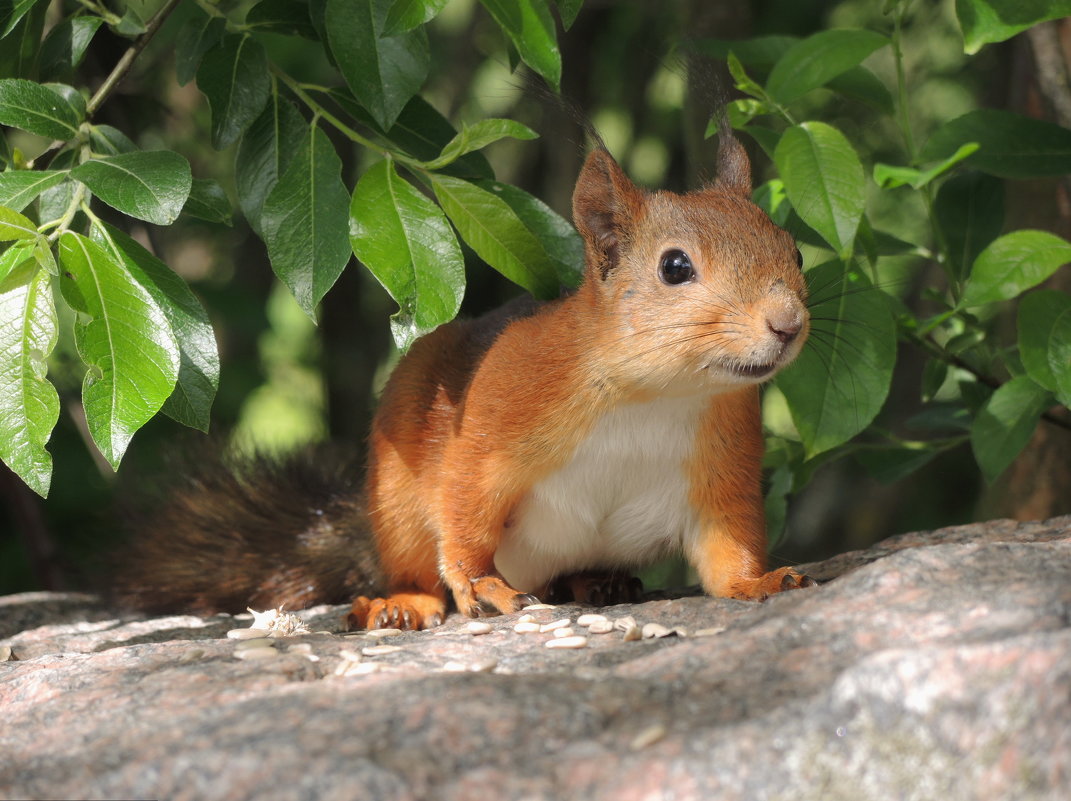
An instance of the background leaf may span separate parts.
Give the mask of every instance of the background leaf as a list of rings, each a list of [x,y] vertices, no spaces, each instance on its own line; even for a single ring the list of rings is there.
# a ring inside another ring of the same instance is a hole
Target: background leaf
[[[230,225],[232,221],[231,206],[226,194],[218,181],[207,179],[200,179],[194,178],[190,193],[183,208],[183,212],[209,222],[215,222]]]
[[[432,174],[432,183],[436,197],[443,208],[464,239],[483,260],[513,282],[525,288],[538,298],[548,299],[559,296],[559,287],[554,264],[538,240],[506,202],[493,193],[467,181],[449,176]]]
[[[56,390],[46,378],[48,358],[57,342],[57,324],[49,276],[43,269],[14,271],[0,282],[0,459],[40,496],[48,496],[52,470],[52,459],[45,446],[59,417],[59,399]]]
[[[810,337],[797,360],[778,375],[776,382],[788,401],[792,416],[809,458],[845,442],[868,426],[883,406],[889,388],[896,356],[895,326],[883,292],[874,288],[861,272],[835,260],[816,267],[807,273],[812,320]]]
[[[178,217],[190,193],[192,182],[189,164],[184,157],[171,150],[131,152],[85,162],[70,171],[72,176],[85,184],[104,202],[127,215],[158,225],[169,225]]]
[[[1004,222],[1004,181],[978,171],[970,171],[945,180],[939,188],[934,206],[935,218],[948,249],[948,257],[953,275],[959,278],[964,277],[980,252],[1001,233]]]
[[[165,264],[129,236],[104,222],[101,228],[93,227],[93,240],[109,253],[150,296],[166,317],[179,351],[179,365],[175,388],[162,407],[163,412],[184,425],[208,432],[212,405],[219,383],[220,366],[215,335],[206,311],[185,282]]]
[[[865,200],[863,171],[861,163],[847,139],[836,129],[821,122],[807,122],[788,129],[782,136],[775,150],[774,159],[792,205],[803,221],[820,234],[836,253],[844,257],[851,254],[853,241],[861,219]]]
[[[118,263],[96,243],[74,232],[66,232],[60,239],[60,258],[66,277],[60,281],[64,297],[73,308],[89,317],[76,325],[76,341],[81,358],[90,368],[83,383],[82,399],[90,435],[113,469],[117,468],[133,434],[158,411],[174,388],[179,368],[180,354],[166,317],[147,291]]]
[[[445,6],[448,0],[394,0],[386,17],[383,28],[383,36],[392,36],[409,31],[432,20]]]
[[[252,228],[262,236],[261,215],[264,202],[297,151],[308,130],[307,124],[294,105],[273,92],[262,113],[244,134],[236,154],[235,177],[239,203]]]
[[[220,42],[226,30],[226,22],[224,18],[210,16],[195,5],[190,8],[194,18],[188,21],[179,32],[175,45],[175,67],[176,79],[180,86],[184,86],[195,77],[205,54]]]
[[[1044,231],[1018,230],[998,238],[982,251],[974,262],[964,295],[960,303],[961,307],[970,307],[1013,298],[1043,281],[1063,265],[1071,261],[1071,243],[1053,234]]]
[[[0,83],[0,123],[56,140],[68,140],[76,135],[81,118],[74,108],[57,92],[34,82],[22,79],[2,79]]]
[[[385,159],[368,169],[357,184],[350,208],[350,239],[354,253],[370,270],[399,305],[400,311],[391,319],[397,343],[403,350],[417,337],[452,319],[459,309],[465,286],[464,259],[452,229],[442,211],[422,193],[398,176],[391,161]]]
[[[289,288],[303,310],[312,318],[319,302],[341,273],[350,257],[350,244],[348,238],[348,212],[350,197],[340,178],[341,163],[326,135],[319,128],[311,127],[289,165],[265,201],[261,219],[264,237],[274,272]]]
[[[297,0],[261,0],[249,10],[244,23],[252,29],[285,35],[295,35],[316,41],[319,37],[311,21],[308,3]]]
[[[1024,375],[1010,380],[996,390],[978,413],[971,428],[970,437],[973,452],[986,480],[991,483],[1007,468],[1028,442],[1042,413],[1052,400],[1050,394]]]
[[[1009,178],[1036,178],[1071,173],[1071,130],[1056,124],[1007,111],[991,109],[979,109],[963,115],[944,124],[932,134],[920,153],[920,159],[925,162],[942,160],[950,156],[965,143],[975,142],[980,145],[979,150],[965,160],[965,164],[993,175]]]
[[[894,188],[905,185],[918,189],[928,184],[976,151],[978,147],[977,143],[971,143],[963,144],[952,156],[925,169],[919,169],[876,163],[873,170],[874,181],[883,188]]]
[[[325,23],[330,49],[349,88],[382,129],[389,129],[405,105],[420,88],[426,78],[429,64],[428,43],[422,29],[395,36],[386,36],[382,33],[391,0],[327,0]]]
[[[833,29],[819,32],[791,46],[778,60],[770,73],[765,87],[768,94],[781,104],[788,104],[814,89],[826,85],[829,81],[856,66],[875,51],[888,44],[889,39],[873,31],[858,29]]]
[[[1017,327],[1020,356],[1028,376],[1041,387],[1051,390],[1058,390],[1058,385],[1068,383],[1057,379],[1057,372],[1071,377],[1071,364],[1060,364],[1059,352],[1063,341],[1071,337],[1071,297],[1065,293],[1052,290],[1038,290],[1024,296],[1019,303]],[[1055,338],[1056,342],[1054,364],[1050,362],[1050,345]],[[1060,390],[1061,402],[1067,404],[1064,397],[1071,401],[1071,394]]]
[[[237,140],[248,126],[259,116],[268,98],[271,81],[269,76],[267,59],[263,46],[249,36],[227,34],[206,53],[197,72],[197,85],[208,99],[211,107],[213,147],[221,151]]]
[[[82,16],[63,20],[54,26],[42,44],[39,59],[40,77],[45,80],[65,80],[81,62],[90,43],[104,20],[99,17],[89,16]]]
[[[975,54],[984,44],[1003,41],[1040,22],[1071,15],[1071,0],[956,0],[955,8],[964,37],[964,53]]]
[[[483,5],[510,39],[524,62],[544,78],[556,91],[560,88],[561,68],[561,58],[557,42],[554,21],[545,0],[480,0]]]

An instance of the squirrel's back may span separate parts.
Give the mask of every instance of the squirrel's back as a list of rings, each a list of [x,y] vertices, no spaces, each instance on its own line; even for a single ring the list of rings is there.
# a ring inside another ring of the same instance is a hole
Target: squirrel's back
[[[315,604],[349,602],[357,595],[383,592],[384,581],[377,554],[369,536],[361,490],[363,467],[329,447],[311,447],[284,457],[221,454],[206,448],[173,472],[177,481],[157,498],[142,497],[123,510],[133,538],[118,559],[115,592],[120,603],[149,612],[242,612],[247,607],[301,609]]]

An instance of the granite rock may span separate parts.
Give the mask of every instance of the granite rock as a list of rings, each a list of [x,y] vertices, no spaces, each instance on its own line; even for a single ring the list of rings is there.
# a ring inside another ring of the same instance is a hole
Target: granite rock
[[[544,648],[554,633],[517,634],[517,615],[489,619],[491,632],[475,636],[456,614],[438,629],[383,638],[336,633],[342,608],[316,608],[302,613],[313,633],[274,640],[267,657],[236,658],[244,646],[225,633],[250,621],[227,616],[139,618],[119,615],[92,597],[38,593],[0,598],[0,654],[12,657],[0,665],[0,797],[224,799],[706,799],[1071,799],[1071,516],[1038,523],[1000,521],[899,536],[869,549],[805,567],[825,584],[772,597],[762,604],[688,596],[595,610],[569,605],[530,613],[541,624],[568,617],[590,612],[664,625],[671,636],[627,641],[621,630],[588,635],[587,648]]]

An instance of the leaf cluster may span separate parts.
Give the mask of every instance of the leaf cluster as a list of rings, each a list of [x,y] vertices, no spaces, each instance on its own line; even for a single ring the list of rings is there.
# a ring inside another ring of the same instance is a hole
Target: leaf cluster
[[[774,541],[780,534],[786,496],[807,482],[816,466],[850,453],[881,480],[899,480],[940,453],[968,441],[984,478],[994,481],[1024,447],[1040,419],[1067,426],[1058,408],[1071,402],[1071,295],[1037,287],[1071,259],[1071,243],[1047,231],[1005,230],[1004,181],[1065,175],[1071,171],[1071,132],[1058,125],[1004,110],[977,109],[945,122],[917,147],[911,121],[911,90],[904,71],[904,22],[910,12],[908,0],[889,0],[885,7],[887,30],[830,29],[802,39],[772,36],[740,41],[703,40],[696,47],[727,60],[735,86],[745,97],[730,103],[727,116],[733,128],[750,135],[774,162],[779,176],[756,189],[756,201],[807,245],[820,263],[808,270],[812,324],[811,341],[799,359],[776,382],[791,415],[793,431],[770,436],[767,462],[774,472],[767,504]],[[822,93],[864,103],[899,128],[901,164],[867,161],[845,131],[827,121],[799,118],[817,108],[812,97]],[[959,0],[956,5],[967,54],[1066,12],[1058,3],[1011,3],[1000,0]],[[900,436],[876,423],[888,395],[898,354],[897,342],[921,349],[928,358],[922,382],[924,410],[916,423],[920,436]],[[868,200],[878,193],[919,196],[930,220],[931,241],[906,241],[868,213]],[[941,267],[943,285],[925,287],[922,305],[886,278],[890,257],[914,254]],[[1006,302],[1019,299],[1016,341],[1002,342],[995,323]],[[890,86],[865,64],[874,56],[893,60],[896,84]],[[914,311],[920,305],[932,307],[932,314]]]
[[[230,196],[265,244],[274,271],[310,318],[355,254],[399,304],[391,326],[400,347],[457,315],[465,287],[463,242],[496,270],[539,297],[548,298],[578,281],[582,247],[570,224],[522,189],[497,182],[481,149],[504,138],[533,139],[536,132],[509,119],[483,119],[458,130],[420,95],[431,63],[426,27],[442,11],[446,0],[265,0],[247,5],[166,0],[145,20],[134,3],[120,15],[93,0],[55,6],[62,18],[45,33],[46,0],[23,0],[0,8],[0,122],[41,142],[30,158],[3,136],[0,161],[0,458],[40,495],[48,494],[53,464],[46,445],[59,416],[59,397],[48,377],[48,361],[59,337],[57,300],[76,314],[73,339],[86,370],[81,395],[94,445],[115,469],[135,432],[158,412],[206,431],[219,381],[219,357],[207,313],[184,281],[146,248],[101,216],[101,210],[155,226],[170,226],[182,215],[228,225],[234,213]],[[127,133],[95,121],[95,114],[174,11],[185,21],[175,40],[174,79],[180,85],[195,80],[210,109],[209,137],[214,148],[234,152],[234,187],[193,175],[188,159],[172,149],[144,149]],[[557,89],[561,74],[557,23],[547,0],[482,0],[516,57]],[[269,58],[269,39],[280,34],[300,38],[332,65],[336,80],[329,86],[305,83]],[[131,40],[128,50],[95,93],[82,81],[80,67],[100,30]],[[341,147],[357,149],[371,165],[352,188],[343,179]],[[565,27],[574,21],[581,2],[562,0],[556,10]]]

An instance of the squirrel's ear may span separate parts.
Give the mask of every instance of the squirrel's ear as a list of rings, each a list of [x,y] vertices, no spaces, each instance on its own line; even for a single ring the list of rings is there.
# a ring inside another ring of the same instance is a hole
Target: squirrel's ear
[[[635,186],[608,152],[600,146],[589,154],[582,169],[573,194],[573,220],[585,242],[588,268],[597,270],[604,280],[618,262],[620,246],[642,204],[642,191]]]
[[[752,185],[750,161],[744,148],[732,134],[724,131],[719,134],[719,142],[717,156],[717,174],[714,188],[741,194],[749,199],[751,195]]]

